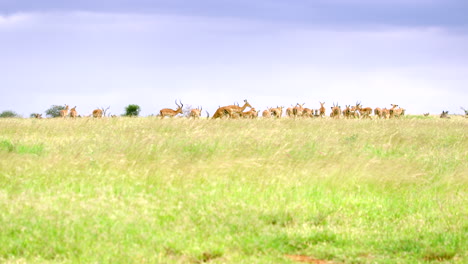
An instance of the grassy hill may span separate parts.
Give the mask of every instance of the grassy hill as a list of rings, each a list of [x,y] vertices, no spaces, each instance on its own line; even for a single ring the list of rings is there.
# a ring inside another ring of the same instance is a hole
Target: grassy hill
[[[294,263],[305,260],[314,263],[404,263],[437,262],[468,263],[468,119],[409,118],[398,120],[225,120],[203,120],[140,118],[120,118],[96,120],[84,118],[75,120],[49,119],[0,119],[0,263]]]

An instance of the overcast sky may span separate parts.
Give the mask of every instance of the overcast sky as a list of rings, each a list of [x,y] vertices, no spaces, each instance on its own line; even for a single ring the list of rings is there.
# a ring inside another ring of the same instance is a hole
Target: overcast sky
[[[142,109],[141,116],[155,114],[162,108],[175,107],[174,100],[179,98],[185,105],[202,106],[212,114],[219,105],[227,105],[247,99],[256,108],[262,110],[269,106],[286,106],[306,102],[305,107],[319,108],[319,101],[326,101],[327,113],[334,101],[343,106],[361,101],[364,106],[389,108],[391,104],[399,104],[411,114],[438,113],[446,109],[453,113],[461,113],[460,106],[468,108],[468,1],[464,0],[249,0],[88,0],[76,1],[54,0],[0,0],[0,111],[12,110],[26,117],[33,112],[42,113],[52,105],[76,105],[79,114],[89,115],[95,107],[109,107],[112,114],[122,114],[127,104],[138,104]]]

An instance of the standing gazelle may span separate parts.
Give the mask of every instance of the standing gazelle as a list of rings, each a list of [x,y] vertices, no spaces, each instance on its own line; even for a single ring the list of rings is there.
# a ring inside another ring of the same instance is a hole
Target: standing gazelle
[[[69,114],[71,118],[75,118],[79,115],[77,115],[76,106],[74,107],[70,110],[70,114]]]
[[[321,105],[320,110],[319,108],[320,113],[320,117],[323,117],[321,118],[325,117],[325,114],[326,110],[324,106],[325,102],[321,103],[323,102],[319,102]]]
[[[67,105],[65,105],[65,108],[61,110],[60,110],[59,114],[60,112],[60,117],[65,118],[68,114],[69,106]]]
[[[161,119],[162,119],[167,116],[172,118],[173,117],[182,112],[183,105],[181,101],[179,100],[180,105],[179,105],[176,100],[175,103],[177,105],[177,109],[175,110],[167,108],[161,109],[160,112]]]
[[[281,106],[278,106],[275,108],[270,108],[271,115],[277,118],[281,118],[283,112],[283,108],[285,107]]]
[[[202,107],[199,107],[195,109],[191,109],[189,116],[189,118],[199,119],[201,115],[202,109]]]

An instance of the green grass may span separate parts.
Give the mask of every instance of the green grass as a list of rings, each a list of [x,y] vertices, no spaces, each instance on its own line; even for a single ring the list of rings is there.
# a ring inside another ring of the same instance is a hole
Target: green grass
[[[64,120],[58,119],[0,119],[0,263],[295,263],[286,255],[301,255],[337,263],[412,263],[431,262],[468,263],[468,120],[463,118],[439,119],[363,120],[202,120],[140,118],[95,119]]]

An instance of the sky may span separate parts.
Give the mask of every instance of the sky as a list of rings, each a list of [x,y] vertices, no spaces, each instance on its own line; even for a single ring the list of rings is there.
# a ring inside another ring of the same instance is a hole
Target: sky
[[[139,104],[142,116],[157,114],[161,108],[176,108],[174,100],[181,100],[185,106],[200,107],[213,114],[217,107],[247,100],[258,110],[279,106],[288,107],[297,103],[305,103],[304,107],[320,108],[319,101],[324,102],[328,112],[332,104],[353,105],[358,101],[365,107],[388,107],[392,104],[397,104],[406,109],[408,114],[439,113],[446,109],[452,114],[462,114],[460,107],[468,108],[468,5],[466,0],[253,0],[84,0],[80,1],[52,0],[0,0],[0,111],[12,110],[26,118],[32,113],[42,113],[53,105],[77,106],[78,114],[89,115],[94,108],[108,107],[111,114],[121,115],[128,104]]]

